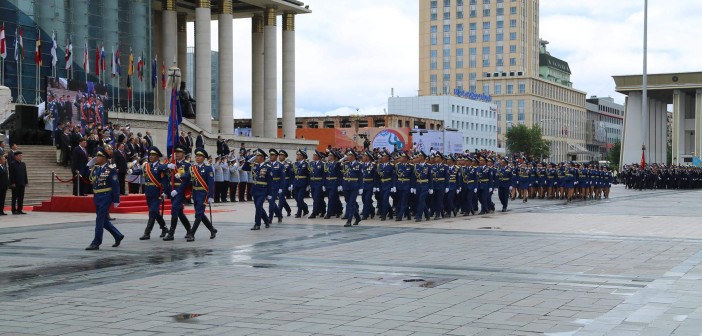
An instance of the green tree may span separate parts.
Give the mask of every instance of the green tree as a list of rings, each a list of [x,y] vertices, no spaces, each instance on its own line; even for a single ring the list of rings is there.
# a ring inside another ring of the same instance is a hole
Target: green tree
[[[533,159],[539,159],[543,157],[548,157],[550,153],[550,143],[544,139],[540,125],[533,125],[532,127],[528,127],[522,124],[519,124],[510,128],[506,133],[506,145],[508,150],[512,153],[517,153],[521,152]]]
[[[621,145],[621,141],[617,140],[614,144],[613,146],[608,153],[608,160],[614,169],[618,169],[620,162]]]

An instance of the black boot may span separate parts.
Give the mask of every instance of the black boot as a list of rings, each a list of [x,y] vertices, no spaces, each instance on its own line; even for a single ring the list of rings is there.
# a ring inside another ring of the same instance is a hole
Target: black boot
[[[156,219],[160,227],[161,231],[160,238],[164,238],[169,231],[166,226],[163,217],[161,216]]]
[[[201,220],[200,218],[196,218],[192,228],[190,231],[190,235],[187,239],[187,241],[194,241],[195,239],[195,234],[200,224]]]
[[[168,234],[162,239],[165,241],[173,241],[174,239],[174,233],[177,225],[178,219],[177,217],[173,217],[175,218],[171,218],[171,223],[169,231],[168,229]]]
[[[182,218],[180,215],[179,218],[180,220],[186,230],[186,234],[185,238],[187,239],[190,234],[191,230],[191,226],[189,221],[187,217],[183,214],[182,213]]]
[[[147,221],[147,226],[146,228],[143,236],[138,239],[140,240],[149,240],[150,238],[150,234],[153,228],[155,220],[154,218],[149,218],[148,223]]]
[[[211,234],[210,239],[214,239],[215,238],[218,231],[218,230],[215,229],[212,224],[209,220],[210,219],[206,217],[202,219],[202,221],[203,223],[210,232]]]
[[[344,226],[345,227],[350,227],[352,226],[351,221],[349,218]]]

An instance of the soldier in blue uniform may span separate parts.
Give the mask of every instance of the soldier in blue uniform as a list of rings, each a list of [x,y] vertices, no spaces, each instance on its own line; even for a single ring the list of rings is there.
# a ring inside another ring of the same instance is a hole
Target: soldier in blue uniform
[[[445,212],[447,217],[456,216],[458,211],[458,208],[456,204],[456,195],[461,191],[460,186],[461,177],[459,168],[456,164],[456,158],[452,155],[448,155],[447,160],[448,164],[447,168],[448,182],[448,191],[446,194],[446,207]]]
[[[492,183],[487,200],[488,200],[488,210],[494,213],[495,209],[495,204],[492,200],[494,191],[496,190],[499,184],[499,181],[497,177],[497,168],[494,164],[496,163],[494,158],[488,156],[487,161],[487,165],[490,172],[490,176]]]
[[[466,157],[466,164],[462,167],[461,178],[462,182],[461,187],[463,191],[463,205],[462,210],[463,216],[467,216],[470,214],[474,215],[477,210],[474,206],[476,202],[477,187],[476,170],[474,159],[473,157]]]
[[[185,172],[182,178],[183,182],[178,189],[171,192],[171,196],[174,197],[179,194],[182,194],[186,187],[192,185],[192,199],[195,210],[195,219],[190,236],[186,241],[194,241],[195,235],[201,221],[211,233],[210,239],[214,239],[218,231],[215,229],[205,213],[206,205],[214,203],[214,172],[212,166],[205,163],[208,153],[202,148],[198,148],[194,150],[196,164],[191,165],[190,170]]]
[[[362,201],[363,207],[361,215],[361,220],[366,220],[370,216],[372,219],[375,215],[375,210],[372,197],[378,183],[378,178],[376,165],[373,158],[373,153],[367,150],[363,153],[362,158],[363,162],[361,164],[362,183],[361,187],[363,191],[362,194]]]
[[[269,200],[269,205],[268,222],[272,222],[274,216],[278,218],[278,222],[282,222],[282,209],[278,206],[277,202],[279,198],[284,197],[283,193],[283,189],[285,186],[285,173],[283,165],[277,160],[279,152],[274,149],[269,149],[269,161],[265,164],[267,164],[272,176],[272,183],[271,187],[275,193]]]
[[[484,156],[479,159],[479,166],[476,170],[476,175],[478,186],[478,199],[480,203],[480,214],[487,214],[489,211],[489,203],[488,198],[493,184],[492,179],[492,175],[490,169],[486,164],[487,160]]]
[[[408,162],[409,158],[408,154],[402,151],[399,155],[399,162],[395,166],[395,175],[396,175],[394,191],[397,197],[398,203],[396,207],[397,211],[395,221],[401,221],[406,214],[408,214],[408,206],[407,204],[411,186],[413,183],[414,175],[413,166]]]
[[[289,192],[292,193],[292,184],[294,176],[291,162],[288,159],[288,152],[282,149],[278,150],[279,154],[278,158],[283,170],[283,173],[285,178],[281,184],[281,188],[283,191],[279,198],[278,203],[278,207],[279,211],[286,210],[288,218],[291,214],[291,209],[287,201],[287,196],[285,195]]]
[[[427,156],[425,152],[421,151],[417,155],[418,161],[414,168],[415,179],[414,180],[414,190],[416,197],[415,222],[421,222],[423,217],[428,221],[430,217],[430,211],[427,205],[427,199],[431,191],[433,194],[433,179],[431,171],[431,165],[426,163]]]
[[[342,189],[341,182],[342,177],[341,170],[341,166],[337,160],[341,159],[341,155],[333,150],[328,153],[328,161],[324,164],[325,178],[325,184],[322,190],[326,191],[328,200],[326,216],[323,218],[328,219],[335,215],[338,219],[341,215],[339,193]]]
[[[270,223],[264,209],[264,203],[266,199],[272,199],[277,190],[273,190],[272,185],[272,177],[269,164],[264,162],[267,156],[263,150],[257,148],[254,159],[255,161],[251,167],[252,180],[253,180],[251,192],[254,200],[255,210],[255,220],[254,225],[250,230],[260,230],[261,221],[263,221],[266,228],[270,227]]]
[[[379,209],[379,216],[381,221],[385,221],[390,209],[390,195],[395,189],[395,182],[396,178],[395,171],[395,166],[389,162],[390,158],[390,154],[386,149],[381,152],[380,162],[377,167],[378,179],[378,186],[377,188],[381,198],[378,199]]]
[[[176,165],[172,163],[168,165],[160,163],[159,160],[163,155],[158,148],[154,146],[148,150],[148,162],[142,166],[127,172],[128,174],[135,175],[141,175],[145,178],[144,191],[149,212],[149,216],[146,228],[143,235],[138,239],[143,240],[149,240],[155,222],[158,223],[161,229],[161,238],[165,237],[168,231],[165,224],[163,217],[160,211],[161,203],[165,201],[166,193],[168,186],[166,176],[167,169],[174,169]]]
[[[296,156],[296,161],[292,166],[293,179],[291,184],[293,196],[296,202],[297,210],[295,218],[300,218],[307,215],[309,212],[308,206],[305,202],[304,198],[306,192],[309,188],[310,171],[309,164],[307,161],[308,156],[306,152],[298,149]]]
[[[119,246],[124,237],[117,228],[113,226],[109,220],[109,210],[112,205],[117,208],[120,202],[120,188],[116,169],[110,167],[107,162],[110,157],[104,149],[98,149],[95,155],[95,165],[91,168],[90,175],[90,180],[93,186],[94,200],[94,204],[96,208],[96,222],[94,238],[86,250],[98,250],[100,245],[102,244],[103,230],[107,230],[112,235],[115,240],[113,247]]]
[[[170,241],[174,240],[174,235],[179,219],[186,230],[186,239],[190,237],[191,226],[187,217],[184,212],[185,193],[171,197],[171,224],[167,235],[162,239],[165,241]],[[183,175],[190,170],[190,163],[184,160],[186,149],[183,145],[177,145],[175,148],[175,162],[169,165],[173,176],[171,188],[172,190],[176,190],[183,182]]]
[[[438,220],[443,214],[444,202],[444,196],[448,191],[448,178],[447,167],[443,162],[444,157],[443,154],[437,151],[434,156],[434,163],[432,166],[431,170],[433,182],[433,189],[430,193],[432,195],[432,205],[430,215],[433,215],[435,220]]]
[[[573,167],[573,163],[571,160],[567,165],[565,172],[565,180],[564,180],[566,192],[567,202],[569,202],[572,200],[574,193],[574,189],[578,183],[578,176],[577,169]]]
[[[325,213],[324,190],[325,164],[320,160],[324,157],[319,151],[315,150],[313,157],[313,161],[309,163],[310,189],[313,203],[312,212],[309,219],[313,219],[317,216],[324,217]]]
[[[341,186],[341,190],[343,193],[346,205],[346,210],[345,217],[347,220],[345,227],[350,227],[352,224],[352,218],[356,218],[352,225],[358,225],[361,220],[356,200],[359,194],[363,197],[363,189],[361,188],[363,181],[363,175],[361,171],[361,165],[357,160],[357,154],[352,148],[346,153],[346,157],[343,163],[342,170],[343,178]]]
[[[497,172],[498,186],[498,197],[501,203],[502,207],[502,212],[506,212],[508,204],[509,198],[509,193],[512,189],[511,180],[512,182],[512,171],[510,167],[508,167],[508,162],[506,158],[502,158],[500,162],[500,167]]]

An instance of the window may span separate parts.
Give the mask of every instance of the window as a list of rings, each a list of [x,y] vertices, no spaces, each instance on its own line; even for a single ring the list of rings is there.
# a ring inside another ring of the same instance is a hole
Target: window
[[[430,8],[437,8],[438,6],[438,1],[436,0],[431,0],[430,3]]]
[[[510,58],[510,66],[516,66],[516,58]]]
[[[444,20],[450,20],[450,12],[444,12],[443,15]]]
[[[504,28],[504,21],[500,20],[501,21],[497,21],[497,28],[499,29]]]
[[[488,9],[484,9],[483,12],[483,17],[490,17],[491,13],[491,11],[488,7]]]
[[[516,32],[510,32],[509,37],[510,35],[510,40],[516,40],[517,34]]]
[[[517,8],[516,6],[512,6],[511,8],[510,6],[510,14],[517,14]]]
[[[475,80],[477,78],[477,74],[475,72],[471,72],[469,75],[469,79],[471,80]]]
[[[517,47],[516,45],[510,45],[509,49],[510,51],[510,53],[516,53]]]
[[[432,104],[431,108],[432,112],[439,112],[439,104]]]
[[[525,101],[523,100],[519,100],[518,103],[518,119],[521,123],[522,122],[525,120]]]
[[[482,41],[485,42],[489,42],[490,40],[490,35],[489,33],[485,33],[484,32]]]
[[[490,62],[489,59],[483,59],[483,66],[485,67],[490,66]]]
[[[518,85],[518,89],[520,94],[526,93],[525,92],[525,83],[521,82]]]
[[[503,46],[496,46],[496,54],[499,55],[503,54],[504,48]]]
[[[448,45],[451,44],[450,39],[450,33],[446,32],[445,32],[443,36],[443,43],[444,45]]]
[[[513,101],[511,100],[507,100],[506,103],[506,121],[510,122],[513,121]]]
[[[497,33],[496,36],[496,41],[503,41],[504,39],[504,34],[502,33]]]
[[[444,7],[450,7],[450,0],[444,0],[443,3]]]
[[[506,87],[506,93],[509,94],[513,94],[513,84],[507,84]]]
[[[483,94],[489,94],[490,92],[490,85],[486,83],[484,84],[483,85]]]
[[[517,26],[517,20],[515,19],[511,19],[510,22],[510,27],[512,28],[516,28]]]
[[[499,95],[502,94],[502,84],[500,83],[495,83],[494,86],[494,93],[495,95]]]
[[[430,28],[430,35],[431,45],[437,45],[437,38],[438,34],[437,31],[437,27],[436,25],[432,25]]]
[[[503,16],[504,14],[504,8],[497,8],[496,15],[499,16]]]
[[[488,20],[488,22],[483,22],[483,29],[488,30],[491,28],[491,24]]]

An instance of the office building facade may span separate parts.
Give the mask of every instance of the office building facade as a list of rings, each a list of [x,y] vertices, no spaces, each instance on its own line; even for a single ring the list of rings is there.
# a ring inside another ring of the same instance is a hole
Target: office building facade
[[[624,106],[620,104],[615,103],[613,98],[609,97],[603,97],[591,96],[587,101],[586,105],[587,111],[587,127],[586,144],[587,148],[592,154],[590,159],[595,160],[603,160],[607,158],[607,154],[613,147],[615,143],[621,141],[624,116]]]
[[[549,64],[550,57],[541,56],[545,51],[539,37],[539,0],[420,0],[419,19],[419,96],[450,95],[458,89],[478,94],[490,95],[497,110],[497,148],[505,148],[505,132],[515,124],[539,125],[543,128],[545,137],[551,144],[551,160],[567,160],[586,155],[585,140],[585,93],[574,89],[568,84],[570,76],[559,76],[557,80],[550,80],[549,76],[540,77],[541,72],[564,74],[563,63]]]

